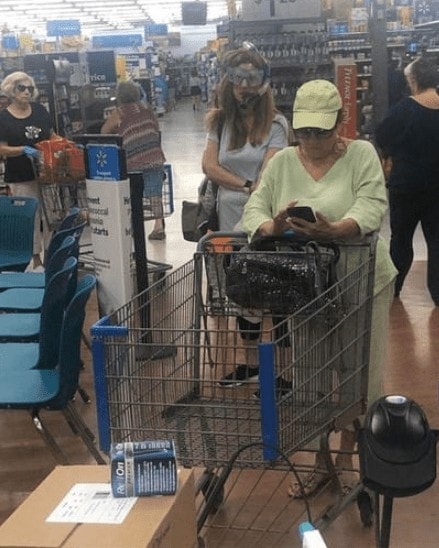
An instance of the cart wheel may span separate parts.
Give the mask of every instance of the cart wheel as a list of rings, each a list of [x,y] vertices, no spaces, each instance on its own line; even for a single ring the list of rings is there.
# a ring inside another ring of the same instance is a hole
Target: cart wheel
[[[371,496],[364,490],[358,494],[357,499],[357,503],[359,510],[360,514],[360,518],[364,526],[369,527],[372,525],[373,508]]]
[[[205,475],[207,476],[201,488],[203,494],[207,504],[209,505],[209,513],[214,513],[218,511],[222,504],[224,500],[224,486],[222,486],[218,492],[213,500],[210,500],[210,495],[214,488],[215,489],[219,479],[216,475],[211,472],[206,472]]]

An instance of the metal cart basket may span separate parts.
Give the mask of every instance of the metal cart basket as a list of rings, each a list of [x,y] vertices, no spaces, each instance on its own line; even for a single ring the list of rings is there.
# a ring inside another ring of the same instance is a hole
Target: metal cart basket
[[[40,182],[40,189],[42,208],[49,230],[57,230],[61,221],[67,212],[72,207],[78,207],[85,210],[88,208],[87,202],[86,185],[85,180],[66,180],[56,183]]]
[[[217,511],[220,528],[233,536],[217,546],[252,546],[252,530],[274,535],[273,546],[286,539],[293,524],[291,515],[280,524],[279,516],[267,522],[267,509],[273,507],[273,498],[281,493],[285,498],[281,506],[284,513],[289,501],[285,489],[279,489],[291,468],[290,457],[321,435],[342,427],[364,411],[366,401],[375,254],[375,240],[354,244],[342,244],[337,283],[321,296],[291,315],[275,318],[269,310],[245,311],[227,298],[224,282],[224,273],[231,258],[246,242],[244,235],[215,233],[203,239],[193,259],[169,274],[108,317],[103,318],[92,327],[94,365],[100,447],[108,453],[111,442],[137,441],[149,439],[175,439],[180,465],[203,468],[199,489],[205,500],[199,510],[199,529],[215,526],[211,512],[222,508],[233,488],[223,487],[226,480],[236,478],[237,471],[258,470],[261,474],[250,490],[253,506],[257,499],[262,506],[249,524],[236,523],[237,510],[231,505],[233,517]],[[259,383],[245,382],[234,388],[226,388],[218,382],[238,364],[259,365]],[[260,323],[260,336],[244,341],[237,327],[237,317],[253,314]],[[232,522],[249,537],[236,543]],[[284,379],[290,389],[277,391],[278,378]],[[271,546],[270,541],[264,536],[264,546]],[[219,480],[218,470],[225,471]],[[261,495],[255,494],[263,486]]]
[[[173,183],[173,178],[172,165],[166,162],[163,167],[164,169],[164,177],[162,189],[161,203],[163,215],[163,217],[168,217],[173,214],[174,210]],[[151,197],[145,196],[143,198],[143,215],[145,221],[155,219],[157,216],[155,212]]]

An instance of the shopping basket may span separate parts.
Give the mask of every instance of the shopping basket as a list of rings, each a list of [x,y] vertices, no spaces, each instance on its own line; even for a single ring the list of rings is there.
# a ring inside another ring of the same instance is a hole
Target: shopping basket
[[[38,179],[42,183],[56,184],[66,182],[73,182],[85,180],[85,170],[84,151],[71,141],[65,138],[58,138],[41,141],[35,145],[40,152],[40,158]]]
[[[40,187],[41,200],[43,213],[50,231],[56,230],[67,212],[72,207],[78,207],[85,210],[87,206],[85,179],[84,151],[73,142],[63,137],[41,141],[35,145],[40,152],[40,158],[36,174]]]

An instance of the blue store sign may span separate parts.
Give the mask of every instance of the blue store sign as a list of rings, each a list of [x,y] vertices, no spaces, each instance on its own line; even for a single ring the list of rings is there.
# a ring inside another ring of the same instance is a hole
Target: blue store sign
[[[114,51],[88,51],[86,54],[90,83],[95,85],[116,84],[117,79]]]
[[[122,173],[121,166],[121,159],[120,155],[121,151],[120,147],[116,145],[110,145],[88,144],[86,146],[88,162],[88,168],[87,179],[106,181],[119,181],[123,178],[126,179],[126,174]]]

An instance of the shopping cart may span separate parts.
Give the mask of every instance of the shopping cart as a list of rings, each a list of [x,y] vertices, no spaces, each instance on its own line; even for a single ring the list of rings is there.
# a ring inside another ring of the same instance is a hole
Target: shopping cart
[[[59,225],[69,209],[72,207],[78,207],[86,213],[87,209],[87,204],[86,185],[85,180],[75,180],[69,179],[54,183],[43,180],[40,181],[40,190],[42,207],[43,213],[50,231],[54,231],[58,229]]]
[[[164,177],[162,189],[162,203],[163,217],[168,217],[173,214],[174,210],[173,183],[172,165],[168,163],[164,163]],[[157,218],[157,214],[155,212],[155,208],[151,197],[145,196],[143,198],[143,212],[145,221]]]
[[[237,317],[248,314],[228,298],[224,284],[224,272],[231,258],[246,242],[244,235],[214,234],[203,239],[193,259],[169,274],[108,317],[103,318],[92,327],[93,349],[100,447],[107,453],[112,442],[170,438],[175,440],[180,464],[186,467],[199,467],[198,499],[198,528],[211,546],[287,546],[296,535],[294,524],[304,519],[304,503],[287,497],[287,484],[294,466],[291,458],[313,441],[343,427],[364,411],[366,400],[373,280],[374,276],[375,240],[357,244],[342,244],[337,283],[322,296],[291,315],[273,318],[270,311],[257,311],[262,326],[260,339],[243,342],[236,326]],[[259,384],[245,383],[233,389],[221,386],[218,382],[238,364],[254,364],[259,364]],[[276,380],[279,376],[289,381],[290,390],[276,398]],[[304,501],[309,515],[309,503]]]
[[[65,138],[60,138],[41,141],[37,145],[41,157],[35,168],[36,177],[40,183],[43,211],[50,231],[56,230],[69,208],[74,207],[87,208],[86,198],[85,177],[84,151],[74,143]]]

